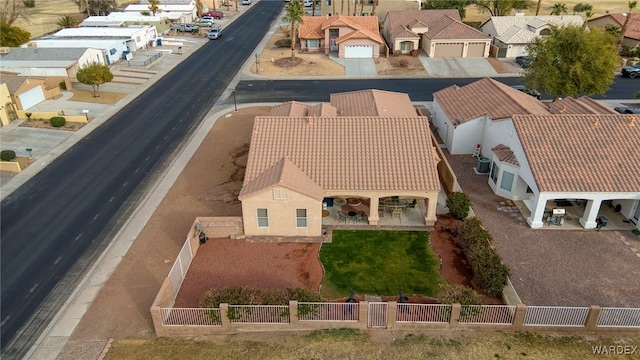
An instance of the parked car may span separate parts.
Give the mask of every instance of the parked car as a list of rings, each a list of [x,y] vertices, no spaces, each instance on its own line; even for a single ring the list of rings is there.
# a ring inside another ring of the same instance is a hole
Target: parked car
[[[251,0],[243,0],[242,3],[242,5],[249,5],[251,4]]]
[[[219,27],[214,27],[208,32],[207,36],[210,40],[214,40],[220,38],[222,34],[222,29]]]
[[[210,16],[205,16],[200,20],[199,24],[204,27],[212,27],[214,23],[214,18]]]
[[[518,56],[515,58],[515,62],[521,66],[522,68],[526,68],[530,66],[531,65],[533,60],[532,59],[530,56]]]
[[[221,11],[210,11],[206,13],[205,12],[204,16],[209,16],[215,19],[219,19],[217,20],[224,18],[224,13]]]
[[[637,108],[625,106],[620,106],[622,107],[615,107],[614,110],[622,114],[640,114],[640,108]]]
[[[625,66],[621,71],[623,76],[631,78],[635,78],[640,76],[640,63],[630,66]]]
[[[185,23],[177,23],[172,25],[171,29],[180,32],[191,32],[198,31],[199,29],[199,25],[195,24]]]
[[[529,89],[527,88],[523,85],[515,85],[511,87],[513,88],[520,91],[525,93],[538,99],[538,101],[541,97],[541,93],[538,91],[534,89]]]
[[[304,7],[311,7],[313,3],[311,0],[305,0],[304,3]]]

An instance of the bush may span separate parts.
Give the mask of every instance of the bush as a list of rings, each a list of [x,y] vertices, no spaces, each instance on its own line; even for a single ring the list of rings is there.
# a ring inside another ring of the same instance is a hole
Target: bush
[[[61,90],[67,90],[66,83],[63,81],[59,83],[59,86]]]
[[[419,55],[419,51],[415,49],[414,49],[410,51],[410,55],[414,57],[417,57]]]
[[[55,117],[50,118],[50,122],[53,127],[61,127],[65,125],[66,121],[64,117],[59,116],[55,116]]]
[[[399,65],[404,68],[408,67],[409,63],[408,60],[404,59],[400,59],[399,61]]]
[[[303,302],[317,302],[322,300],[319,294],[314,293],[309,290],[300,288],[274,289],[259,289],[242,287],[237,287],[214,289],[207,292],[200,301],[201,308],[217,308],[222,303],[227,303],[233,305],[288,305],[290,300],[295,300]]]
[[[491,296],[499,297],[502,293],[502,291],[507,282],[507,279],[510,274],[508,267],[504,265],[500,257],[494,250],[489,247],[477,244],[471,248],[467,257],[472,267],[475,281],[482,288],[484,292]]]
[[[439,287],[440,289],[438,296],[439,301],[444,304],[449,304],[458,303],[462,305],[483,305],[482,297],[471,288],[463,285],[453,284],[443,284]]]
[[[23,0],[23,3],[25,7],[30,8],[34,8],[36,4],[35,5],[35,0]]]
[[[275,46],[281,48],[290,48],[291,46],[291,38],[287,38],[283,39],[280,39],[275,42]]]
[[[491,235],[482,225],[482,221],[475,217],[465,219],[461,226],[459,227],[457,241],[460,246],[465,253],[468,253],[470,248],[479,244],[488,246],[492,239]]]
[[[402,55],[402,51],[400,50],[394,50],[393,55],[397,56]]]
[[[11,150],[2,150],[0,153],[0,160],[5,161],[11,161],[16,158],[16,156],[15,151]]]
[[[462,192],[453,192],[447,197],[446,204],[453,216],[458,219],[463,220],[468,216],[471,205],[471,201],[470,197],[466,194]]]

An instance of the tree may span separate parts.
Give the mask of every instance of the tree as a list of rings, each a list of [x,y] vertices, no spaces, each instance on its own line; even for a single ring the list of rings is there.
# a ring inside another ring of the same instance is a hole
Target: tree
[[[623,43],[624,38],[629,22],[631,15],[632,10],[634,10],[637,6],[637,1],[629,1],[628,4],[628,11],[626,15],[625,19],[618,42],[619,45]]]
[[[93,89],[94,94],[93,95],[94,98],[99,97],[98,90],[99,92],[99,85],[112,81],[114,76],[111,71],[108,65],[95,62],[89,64],[80,68],[76,73],[76,77],[79,82],[84,84],[91,85]]]
[[[488,12],[493,16],[502,16],[509,15],[510,12],[515,9],[518,10],[528,9],[530,4],[528,0],[476,0],[475,4],[479,12],[483,13]]]
[[[31,36],[29,32],[25,31],[18,27],[16,27],[4,22],[0,22],[0,46],[7,47],[17,47],[23,44],[28,42]]]
[[[73,16],[69,15],[65,15],[61,17],[60,17],[56,23],[56,24],[62,28],[71,28],[75,27],[78,23],[78,22]]]
[[[3,22],[7,24],[12,25],[17,19],[21,18],[29,21],[30,15],[29,11],[21,0],[2,0],[2,4],[0,6],[0,22]]]
[[[593,8],[591,4],[585,3],[577,3],[573,8],[574,14],[576,13],[589,12],[593,10]]]
[[[614,37],[602,30],[595,28],[586,30],[580,26],[568,26],[566,27],[552,27],[551,34],[543,38],[537,38],[527,46],[528,52],[533,60],[531,66],[525,69],[525,83],[528,88],[538,89],[553,96],[555,100],[560,97],[585,95],[604,94],[613,82],[615,72],[618,66],[617,49]]]
[[[539,15],[539,11],[541,6],[541,1],[543,0],[538,0],[537,3],[535,14],[537,16]]]
[[[154,17],[159,10],[159,8],[160,0],[149,0],[149,9],[151,12]]]
[[[466,15],[466,6],[472,2],[465,0],[430,0],[423,4],[423,9],[457,9],[459,13],[461,19],[464,19]]]
[[[568,14],[567,8],[566,4],[562,3],[555,3],[549,8],[552,10],[550,14],[551,15],[557,15]]]
[[[197,0],[196,3],[196,8],[198,16],[199,16],[204,13],[203,6],[201,0]],[[214,2],[215,4],[215,1]]]
[[[291,46],[291,59],[293,60],[295,57],[295,51],[296,33],[297,25],[302,22],[302,17],[304,13],[303,4],[298,0],[293,0],[287,4],[285,8],[285,15],[282,19],[283,21],[291,23],[291,39],[292,37]]]
[[[375,16],[376,12],[376,8],[378,0],[373,0],[373,4],[372,9],[371,16]]]
[[[87,13],[87,16],[98,15],[107,15],[113,11],[117,9],[117,0],[74,0],[74,3],[77,5],[80,12]]]

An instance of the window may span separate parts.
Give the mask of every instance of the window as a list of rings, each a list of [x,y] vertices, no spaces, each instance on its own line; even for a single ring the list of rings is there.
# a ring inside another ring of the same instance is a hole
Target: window
[[[505,190],[510,191],[511,191],[514,177],[514,174],[504,171],[503,173],[500,187]]]
[[[528,186],[527,185],[526,193],[533,193],[533,190]]]
[[[259,209],[261,208],[257,209],[257,219],[258,227],[261,228],[267,228],[269,224],[268,223],[268,210],[265,208]]]
[[[407,52],[412,50],[413,48],[413,42],[409,41],[404,41],[400,43],[401,51],[407,51]]]
[[[326,5],[331,5],[331,0],[326,0]]]
[[[286,200],[288,195],[287,192],[287,190],[275,189],[273,191],[273,196],[274,200]]]
[[[499,169],[495,162],[494,162],[492,166],[491,173],[490,175],[491,179],[494,184],[497,183],[497,178],[499,170]]]
[[[307,226],[307,209],[296,209],[296,227],[301,228],[306,228]]]
[[[307,40],[307,47],[310,48],[319,48],[319,45],[320,41],[316,39],[312,39],[314,40]]]

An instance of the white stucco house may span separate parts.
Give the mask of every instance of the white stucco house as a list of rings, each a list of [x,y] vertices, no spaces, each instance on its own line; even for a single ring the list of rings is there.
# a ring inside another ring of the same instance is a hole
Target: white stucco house
[[[78,39],[95,40],[99,39],[103,40],[112,39],[116,40],[118,39],[125,40],[130,51],[134,51],[138,49],[143,49],[154,45],[158,37],[156,26],[144,25],[133,26],[122,28],[98,27],[90,27],[70,28],[62,29],[47,38],[52,39]]]
[[[131,50],[127,46],[126,40],[120,39],[101,40],[75,39],[71,38],[69,39],[37,39],[33,40],[28,43],[21,46],[27,48],[29,47],[42,49],[45,48],[85,48],[96,49],[102,52],[105,62],[109,64],[113,64],[123,57],[123,52]]]

